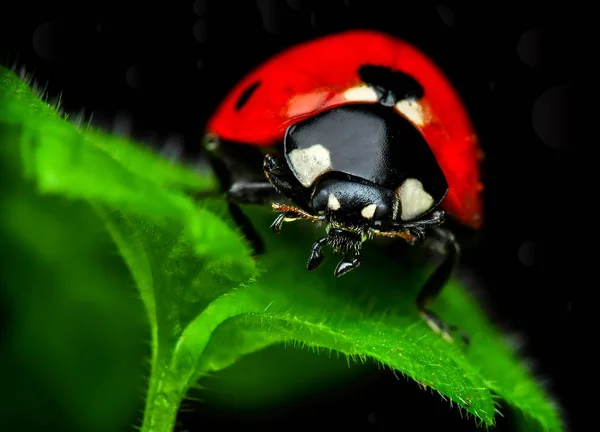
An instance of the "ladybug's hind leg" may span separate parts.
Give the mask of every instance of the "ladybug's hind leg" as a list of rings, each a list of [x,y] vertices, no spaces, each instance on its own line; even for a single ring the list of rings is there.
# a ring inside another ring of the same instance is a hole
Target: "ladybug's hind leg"
[[[448,281],[459,262],[460,248],[452,232],[442,227],[435,227],[430,230],[440,242],[445,251],[445,257],[442,263],[429,278],[421,289],[417,297],[417,303],[421,316],[433,330],[441,335],[450,342],[455,341],[451,333],[458,333],[465,344],[469,344],[469,338],[463,331],[456,326],[449,324],[444,321],[435,313],[428,308],[430,304],[439,294]]]

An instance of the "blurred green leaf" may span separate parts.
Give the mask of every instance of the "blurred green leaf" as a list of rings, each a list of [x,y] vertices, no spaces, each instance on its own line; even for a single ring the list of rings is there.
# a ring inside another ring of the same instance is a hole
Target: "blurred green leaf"
[[[73,199],[72,203],[89,203],[110,234],[126,264],[143,300],[150,325],[152,347],[150,376],[142,431],[172,431],[177,410],[189,387],[206,374],[230,366],[242,356],[276,343],[285,342],[340,352],[354,358],[372,358],[436,390],[487,426],[494,424],[494,392],[535,420],[541,430],[562,431],[558,412],[483,315],[479,307],[456,282],[450,284],[434,306],[437,311],[469,332],[473,346],[466,350],[442,340],[419,319],[414,304],[416,293],[431,267],[395,260],[374,244],[367,244],[361,269],[339,279],[332,277],[334,262],[328,261],[316,271],[308,274],[304,268],[308,247],[319,235],[312,226],[292,223],[280,237],[268,230],[273,215],[267,208],[246,209],[266,241],[267,253],[255,261],[250,256],[248,246],[232,226],[221,199],[207,200],[197,204],[186,193],[212,187],[212,181],[190,173],[189,169],[169,163],[131,143],[88,129],[79,129],[60,118],[9,71],[0,70],[0,122],[20,127],[0,137],[11,153],[10,163],[20,167],[39,193]],[[111,284],[111,280],[101,276],[95,283]],[[59,244],[62,236],[47,241]]]
[[[16,150],[22,128],[0,123],[0,305],[8,326],[5,334],[0,334],[0,380],[3,391],[0,396],[0,430],[126,431],[143,399],[143,358],[148,355],[144,312],[136,295],[135,286],[101,221],[85,202],[69,200],[59,196],[40,195],[31,183],[23,181]]]

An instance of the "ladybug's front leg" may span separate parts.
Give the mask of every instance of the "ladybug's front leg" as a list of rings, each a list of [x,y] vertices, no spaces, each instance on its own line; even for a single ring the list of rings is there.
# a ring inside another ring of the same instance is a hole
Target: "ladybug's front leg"
[[[267,155],[263,160],[263,168],[266,179],[261,181],[255,177],[248,178],[228,172],[232,180],[226,192],[229,213],[246,238],[251,243],[255,256],[264,253],[264,242],[255,229],[247,215],[241,210],[240,205],[251,204],[263,204],[272,203],[283,195],[295,199],[297,190],[289,180],[292,174],[285,171],[285,166],[279,163],[279,159],[271,155]]]
[[[287,165],[282,161],[281,157],[268,154],[263,161],[263,170],[266,177],[272,186],[277,192],[286,197],[301,207],[305,211],[309,211],[307,203],[307,192],[299,183]]]
[[[426,231],[432,227],[439,226],[444,222],[445,218],[445,212],[442,210],[435,210],[430,216],[423,219],[418,220],[409,222],[404,222],[399,225],[400,229],[406,230],[417,240],[424,240]]]
[[[415,244],[417,241],[421,241],[425,239],[426,231],[432,227],[440,226],[444,222],[445,214],[444,210],[435,210],[430,216],[423,219],[407,222],[395,222],[383,230],[381,226],[373,230],[374,235],[385,237],[399,238],[403,238],[411,244]]]
[[[265,175],[265,179],[260,181],[252,180],[239,179],[233,182],[227,191],[227,195],[230,200],[242,204],[264,204],[271,203],[283,195],[288,197],[293,196],[294,189],[291,183],[288,179],[292,173],[287,173],[276,157],[271,155],[266,155],[263,161],[263,170]]]
[[[264,243],[249,219],[241,209],[239,205],[250,204],[260,204],[275,200],[278,195],[274,188],[265,178],[260,169],[261,163],[264,156],[256,147],[220,140],[216,137],[209,135],[205,138],[204,146],[207,159],[220,184],[220,191],[214,191],[194,195],[198,198],[220,196],[224,193],[227,200],[228,210],[234,222],[251,245],[256,256],[264,253]]]
[[[247,204],[265,204],[271,202],[281,196],[271,183],[265,180],[264,182],[250,181],[238,181],[232,184],[226,194],[228,202],[229,213],[244,235],[252,245],[255,255],[259,255],[265,252],[264,242],[255,229],[247,215],[241,210],[240,205]]]
[[[280,161],[278,157],[269,154],[264,157],[263,162],[263,168],[264,176],[258,180],[255,176],[250,178],[244,177],[234,172],[228,171],[228,176],[232,179],[228,182],[221,180],[222,186],[225,186],[228,199],[239,204],[263,204],[272,203],[283,196],[293,200],[302,200],[301,192],[295,183],[297,182],[290,171]],[[216,165],[217,161],[213,161],[213,165]],[[220,172],[216,168],[215,172]]]
[[[227,193],[227,199],[228,209],[231,216],[235,223],[239,228],[244,236],[250,243],[253,249],[254,255],[260,255],[265,252],[264,242],[254,227],[252,223],[240,207],[238,202],[231,196]]]
[[[197,194],[196,198],[219,195],[225,192],[229,212],[233,220],[246,238],[252,245],[255,256],[264,253],[264,242],[245,213],[241,210],[240,205],[251,204],[270,204],[281,199],[282,195],[291,199],[300,198],[301,191],[293,181],[293,175],[279,157],[272,155],[265,155],[255,147],[238,143],[223,141],[209,134],[205,139],[205,148],[207,159],[219,181],[221,192],[213,192]],[[260,168],[262,164],[262,173]]]
[[[276,233],[280,234],[283,223],[293,221],[300,219],[306,219],[314,221],[319,221],[325,218],[321,216],[316,216],[312,214],[308,201],[309,198],[307,190],[300,185],[288,167],[279,157],[272,155],[266,155],[263,162],[263,169],[266,177],[272,186],[278,193],[287,198],[294,203],[294,207],[286,204],[272,203],[273,210],[281,213],[274,221],[271,227]]]
[[[267,182],[248,182],[240,181],[233,184],[232,187],[225,192],[229,214],[244,236],[251,244],[255,256],[264,253],[264,243],[262,239],[255,229],[250,220],[242,210],[239,205],[248,204],[260,204],[265,202],[265,195],[275,192],[271,184]],[[222,196],[222,192],[212,191],[210,192],[196,194],[194,198],[199,199],[210,197]]]
[[[272,184],[267,181],[261,182],[239,181],[232,184],[226,193],[229,200],[235,201],[240,204],[265,204],[275,199],[278,195],[274,189]]]
[[[439,227],[434,227],[431,231],[443,245],[446,250],[446,256],[442,263],[429,278],[419,292],[417,299],[417,306],[422,317],[433,330],[441,335],[448,341],[453,342],[452,332],[458,333],[465,344],[469,344],[469,338],[463,331],[456,326],[449,324],[444,321],[436,314],[427,308],[430,304],[439,294],[450,278],[458,264],[460,253],[460,248],[453,233],[446,229]]]

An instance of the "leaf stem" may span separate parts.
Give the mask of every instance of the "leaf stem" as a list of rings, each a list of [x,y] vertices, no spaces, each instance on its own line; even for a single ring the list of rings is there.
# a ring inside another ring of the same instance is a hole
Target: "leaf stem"
[[[157,370],[153,371],[150,378],[150,385],[147,395],[141,432],[173,432],[180,404],[185,394],[185,388],[181,386],[176,385],[177,382],[167,368],[157,366]]]

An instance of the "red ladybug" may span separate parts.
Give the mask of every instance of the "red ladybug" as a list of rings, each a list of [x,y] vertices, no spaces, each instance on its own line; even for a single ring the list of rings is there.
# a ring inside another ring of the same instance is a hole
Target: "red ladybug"
[[[466,342],[466,336],[455,327],[447,324],[426,307],[449,279],[458,259],[459,248],[453,234],[442,225],[446,215],[463,225],[476,229],[482,224],[482,206],[479,168],[480,152],[477,136],[460,98],[442,71],[424,54],[406,42],[376,31],[350,31],[321,38],[295,46],[271,58],[242,79],[224,99],[208,123],[204,145],[212,165],[227,196],[232,216],[255,245],[256,253],[262,252],[262,244],[238,204],[270,202],[279,214],[271,227],[278,233],[283,223],[300,219],[325,222],[327,235],[312,246],[307,268],[313,271],[323,260],[322,247],[327,244],[344,256],[335,271],[337,277],[359,266],[362,242],[375,236],[402,238],[412,244],[432,234],[444,242],[447,252],[445,260],[425,284],[416,301],[422,316],[432,328],[450,341],[452,330],[458,330]],[[283,197],[291,204],[273,203]]]

